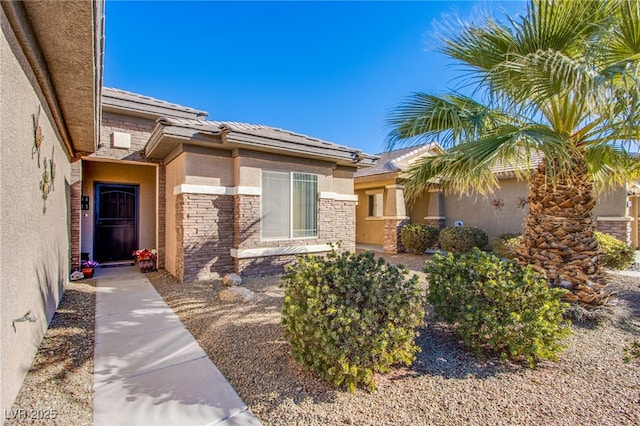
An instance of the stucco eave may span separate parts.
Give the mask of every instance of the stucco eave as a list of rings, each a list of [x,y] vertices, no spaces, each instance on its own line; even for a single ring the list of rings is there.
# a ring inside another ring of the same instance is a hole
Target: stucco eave
[[[54,2],[37,1],[30,2],[2,2],[4,10],[11,9],[11,13],[7,14],[30,63],[56,121],[59,132],[72,156],[75,151],[94,152],[97,146],[100,117],[100,89],[102,82],[102,55],[104,6],[102,1],[76,1]]]
[[[399,172],[391,172],[387,173],[384,173],[372,175],[357,177],[354,178],[354,185],[358,186],[359,185],[368,186],[373,183],[380,183],[380,185],[389,182],[397,182],[399,176]]]

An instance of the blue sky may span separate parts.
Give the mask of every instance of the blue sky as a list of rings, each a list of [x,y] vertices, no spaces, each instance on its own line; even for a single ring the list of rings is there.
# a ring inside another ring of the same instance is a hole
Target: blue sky
[[[128,2],[107,0],[104,86],[118,88],[208,111],[210,120],[236,121],[268,125],[359,148],[368,153],[378,153],[385,149],[385,119],[389,111],[412,92],[441,93],[457,84],[454,78],[461,74],[458,68],[437,51],[436,30],[438,23],[449,21],[453,15],[468,20],[480,11],[492,11],[498,18],[525,12],[527,4],[521,1],[325,2],[162,2],[146,1]]]

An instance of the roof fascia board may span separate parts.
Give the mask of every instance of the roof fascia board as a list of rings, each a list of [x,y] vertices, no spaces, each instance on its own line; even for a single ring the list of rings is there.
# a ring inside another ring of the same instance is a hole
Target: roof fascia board
[[[158,105],[153,105],[145,103],[115,98],[107,94],[103,94],[102,101],[104,111],[117,112],[136,115],[148,118],[155,119],[166,116],[193,119],[199,119],[207,115],[200,115],[197,113],[189,112],[175,108],[166,107]]]
[[[302,143],[278,140],[232,131],[225,137],[229,143],[234,142],[249,148],[257,147],[271,151],[283,151],[281,152],[304,154],[315,158],[326,159],[328,158],[341,164],[355,164],[354,155],[358,155],[361,159],[360,163],[364,162],[363,166],[374,163],[374,158],[355,150],[349,150],[344,147],[338,146],[325,148]]]

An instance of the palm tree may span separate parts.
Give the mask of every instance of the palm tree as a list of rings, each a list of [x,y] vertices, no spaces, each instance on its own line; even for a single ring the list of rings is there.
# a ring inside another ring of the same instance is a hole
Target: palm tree
[[[518,179],[530,179],[529,210],[524,221],[522,242],[517,251],[517,260],[546,273],[549,283],[569,288],[566,299],[587,305],[602,304],[607,299],[603,286],[597,283],[600,272],[597,244],[593,236],[592,210],[595,203],[594,191],[626,182],[633,164],[628,151],[638,143],[640,118],[640,8],[638,0],[608,0],[572,1],[530,0],[525,16],[512,19],[506,25],[486,16],[479,24],[466,23],[454,33],[444,37],[442,51],[469,70],[464,79],[466,89],[473,89],[474,97],[455,92],[441,96],[415,93],[394,109],[389,116],[388,149],[438,139],[448,150],[444,155],[425,159],[411,168],[404,187],[408,198],[413,200],[429,186],[437,185],[444,191],[489,193],[499,185],[492,168],[507,164],[515,168]]]

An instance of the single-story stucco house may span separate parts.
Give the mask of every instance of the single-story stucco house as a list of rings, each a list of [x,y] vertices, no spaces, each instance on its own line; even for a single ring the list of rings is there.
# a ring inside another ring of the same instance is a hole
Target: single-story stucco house
[[[500,187],[491,195],[486,197],[475,193],[467,194],[445,194],[436,187],[426,191],[410,206],[405,200],[401,180],[410,166],[422,157],[440,155],[443,151],[439,144],[432,143],[381,153],[379,162],[373,167],[359,170],[355,176],[355,192],[358,197],[358,205],[356,211],[356,243],[381,246],[385,251],[396,252],[402,249],[398,230],[407,223],[423,223],[438,227],[453,226],[458,222],[482,228],[489,234],[490,240],[501,233],[521,233],[527,207],[528,183],[517,179],[511,167],[495,168]],[[621,240],[638,247],[638,220],[640,213],[639,182],[630,182],[625,186],[600,194],[593,212],[595,223],[598,230],[615,236]]]
[[[104,88],[102,92],[102,123],[98,149],[74,165],[82,185],[82,193],[72,194],[72,204],[84,206],[79,219],[80,225],[72,236],[72,257],[74,266],[82,256],[102,262],[130,260],[132,251],[141,248],[158,249],[158,265],[184,281],[218,278],[231,271],[245,276],[277,273],[299,253],[318,253],[330,251],[330,244],[342,241],[344,250],[355,250],[355,209],[357,198],[353,191],[353,175],[360,168],[373,165],[377,158],[354,149],[292,132],[261,125],[205,120],[207,112],[116,89]]]
[[[374,165],[376,158],[358,150],[281,129],[245,123],[206,121],[207,112],[116,89],[102,88],[104,5],[102,1],[42,2],[2,1],[1,80],[0,234],[1,354],[2,410],[9,411],[73,271],[84,257],[102,262],[132,261],[132,251],[143,248],[158,250],[158,264],[183,281],[216,278],[230,272],[248,275],[279,273],[295,254],[329,252],[331,243],[342,242],[342,249],[355,250],[355,212],[357,197],[354,193],[353,176],[358,169]]]

